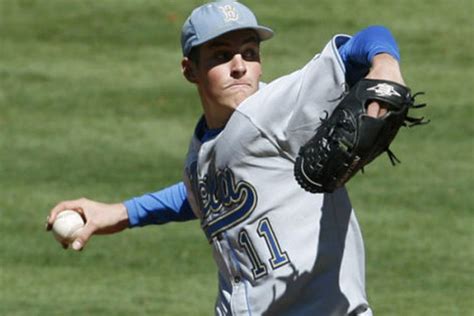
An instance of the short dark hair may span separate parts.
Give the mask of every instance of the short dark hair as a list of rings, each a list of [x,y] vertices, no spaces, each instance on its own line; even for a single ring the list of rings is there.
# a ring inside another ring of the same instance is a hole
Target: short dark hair
[[[199,50],[199,46],[194,46],[190,51],[187,57],[188,57],[189,61],[190,60],[197,65],[198,65],[199,61],[200,54]]]

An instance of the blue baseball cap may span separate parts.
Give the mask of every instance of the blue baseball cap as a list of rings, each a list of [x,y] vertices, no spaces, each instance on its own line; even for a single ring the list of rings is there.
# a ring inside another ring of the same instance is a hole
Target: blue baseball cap
[[[183,56],[187,56],[193,47],[200,45],[221,35],[233,31],[243,29],[254,29],[258,35],[260,40],[263,41],[271,38],[274,33],[270,28],[258,25],[257,19],[250,9],[237,1],[226,0],[207,3],[193,10],[191,14],[185,22],[182,28],[181,41]]]

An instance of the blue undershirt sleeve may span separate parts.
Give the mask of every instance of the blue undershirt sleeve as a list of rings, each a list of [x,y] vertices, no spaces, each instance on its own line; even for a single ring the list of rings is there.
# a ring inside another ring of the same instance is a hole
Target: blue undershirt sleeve
[[[346,76],[347,82],[351,85],[353,84],[365,76],[369,71],[374,56],[381,53],[387,53],[394,57],[396,60],[400,61],[400,53],[397,43],[391,33],[386,27],[380,26],[371,26],[355,34],[354,36],[338,47],[339,52],[346,68]]]
[[[176,221],[188,221],[196,218],[187,199],[187,194],[185,186],[183,182],[180,182],[157,192],[146,194],[142,196],[133,198],[124,202],[125,207],[126,206],[129,218],[129,227],[136,227],[154,224],[163,224]]]

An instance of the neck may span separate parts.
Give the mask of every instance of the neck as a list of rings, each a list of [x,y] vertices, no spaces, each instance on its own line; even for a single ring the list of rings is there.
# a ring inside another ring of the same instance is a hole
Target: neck
[[[226,107],[223,107],[218,110],[216,110],[216,108],[212,106],[207,106],[203,102],[203,106],[204,114],[206,120],[207,126],[211,129],[219,128],[223,128],[226,124],[232,114],[234,110]]]
[[[206,95],[199,90],[200,100],[201,98],[201,103],[208,128],[212,129],[219,128],[223,128],[227,122],[230,118],[235,109],[231,106],[226,104],[222,104],[215,100],[211,98],[206,97]]]

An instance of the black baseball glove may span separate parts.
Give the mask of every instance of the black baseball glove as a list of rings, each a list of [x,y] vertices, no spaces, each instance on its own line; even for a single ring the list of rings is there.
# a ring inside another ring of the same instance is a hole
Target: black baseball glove
[[[387,152],[393,165],[399,161],[388,148],[401,126],[412,126],[426,123],[423,118],[408,117],[408,109],[426,106],[424,104],[414,105],[415,97],[423,93],[418,93],[412,96],[409,88],[391,81],[382,80],[362,79],[354,85],[333,112],[330,117],[322,118],[322,122],[315,135],[304,145],[300,149],[295,164],[294,171],[297,182],[307,191],[314,193],[331,192],[342,186],[355,174],[383,152]],[[374,118],[367,115],[366,106],[373,100],[378,101],[386,106],[388,110],[387,114],[379,118]]]

